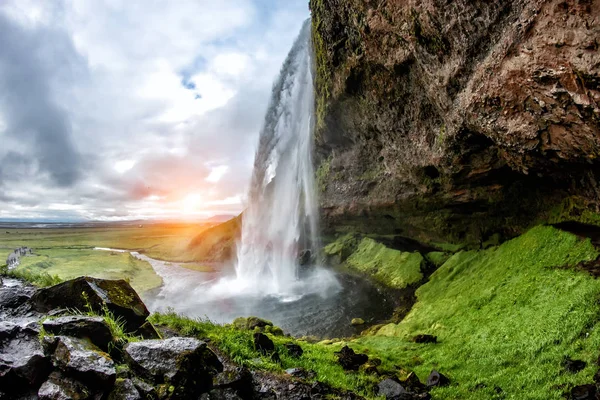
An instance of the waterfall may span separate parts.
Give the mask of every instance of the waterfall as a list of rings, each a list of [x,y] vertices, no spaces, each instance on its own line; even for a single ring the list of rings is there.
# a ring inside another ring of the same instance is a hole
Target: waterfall
[[[298,280],[298,252],[308,249],[315,255],[319,247],[318,236],[318,211],[312,159],[314,120],[314,99],[312,46],[310,21],[306,21],[282,67],[280,75],[274,85],[272,95],[260,136],[248,201],[248,206],[244,213],[241,238],[238,244],[237,280],[264,293],[281,293],[289,291]]]

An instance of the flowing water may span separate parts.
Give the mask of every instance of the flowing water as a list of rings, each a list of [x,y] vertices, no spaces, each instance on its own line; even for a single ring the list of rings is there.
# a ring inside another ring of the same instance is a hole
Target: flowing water
[[[306,21],[284,64],[279,77],[275,84],[259,142],[249,196],[248,206],[244,213],[241,239],[238,245],[237,262],[229,272],[225,267],[214,273],[201,273],[132,253],[136,257],[148,261],[163,279],[164,284],[157,292],[145,295],[145,299],[152,311],[163,311],[169,308],[189,316],[206,317],[217,322],[231,322],[235,317],[252,315],[271,320],[286,331],[295,335],[315,335],[323,337],[347,336],[357,332],[350,324],[351,318],[360,317],[371,322],[379,322],[391,314],[393,307],[378,290],[362,279],[334,272],[319,265],[318,210],[312,158],[314,117],[313,71],[311,25]],[[299,254],[310,250],[310,265],[300,268]]]

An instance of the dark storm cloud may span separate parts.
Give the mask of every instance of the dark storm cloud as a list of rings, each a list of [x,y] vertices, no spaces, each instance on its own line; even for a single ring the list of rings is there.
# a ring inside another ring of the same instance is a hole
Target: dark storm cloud
[[[8,168],[34,163],[38,166],[40,174],[48,174],[53,184],[64,187],[73,185],[80,177],[81,165],[81,157],[73,143],[71,124],[67,112],[56,103],[52,93],[51,81],[72,72],[75,64],[82,63],[69,37],[62,32],[45,28],[27,29],[19,26],[0,13],[0,37],[2,41],[0,48],[0,102],[7,127],[5,134],[10,136],[20,149],[27,149],[27,160],[22,157],[17,160],[6,155],[1,162]]]

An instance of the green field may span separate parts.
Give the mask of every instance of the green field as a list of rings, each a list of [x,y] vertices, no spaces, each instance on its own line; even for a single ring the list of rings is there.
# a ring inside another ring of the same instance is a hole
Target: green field
[[[103,247],[139,251],[152,258],[176,262],[189,262],[194,260],[187,247],[192,239],[211,225],[185,224],[155,224],[139,228],[135,227],[60,228],[56,229],[1,229],[0,234],[0,264],[4,264],[7,257],[15,248],[26,246],[34,249],[34,255],[21,258],[21,263],[16,273],[38,274],[42,273],[57,276],[62,279],[69,279],[80,276],[90,276],[108,279],[128,279],[133,287],[141,293],[161,285],[162,281],[148,263],[137,259],[126,253],[93,250],[97,247]],[[203,269],[203,265],[190,265],[191,268]]]

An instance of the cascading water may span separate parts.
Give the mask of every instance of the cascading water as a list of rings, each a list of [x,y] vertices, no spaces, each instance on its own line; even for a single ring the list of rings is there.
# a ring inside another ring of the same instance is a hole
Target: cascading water
[[[159,292],[152,295],[149,304],[153,311],[175,310],[188,316],[209,318],[213,321],[227,323],[237,317],[253,315],[268,319],[292,334],[340,337],[356,333],[350,324],[351,318],[369,315],[376,320],[391,313],[392,308],[376,289],[363,280],[347,275],[339,275],[317,265],[310,265],[300,274],[298,256],[302,250],[309,250],[316,256],[320,247],[318,239],[318,212],[312,160],[312,143],[314,119],[313,69],[310,21],[306,21],[285,62],[274,86],[271,100],[260,136],[247,208],[244,213],[241,239],[239,244],[234,276],[229,276],[226,268],[210,273],[198,273],[137,255],[150,263],[163,279],[164,283]]]
[[[318,248],[318,215],[312,159],[312,143],[314,120],[314,99],[312,65],[312,47],[310,21],[306,21],[283,66],[279,77],[274,86],[271,100],[260,136],[260,140],[255,162],[248,207],[244,213],[241,240],[238,246],[238,262],[236,268],[237,280],[268,293],[281,293],[290,291],[298,282],[298,255],[300,251],[309,249],[315,255]]]

